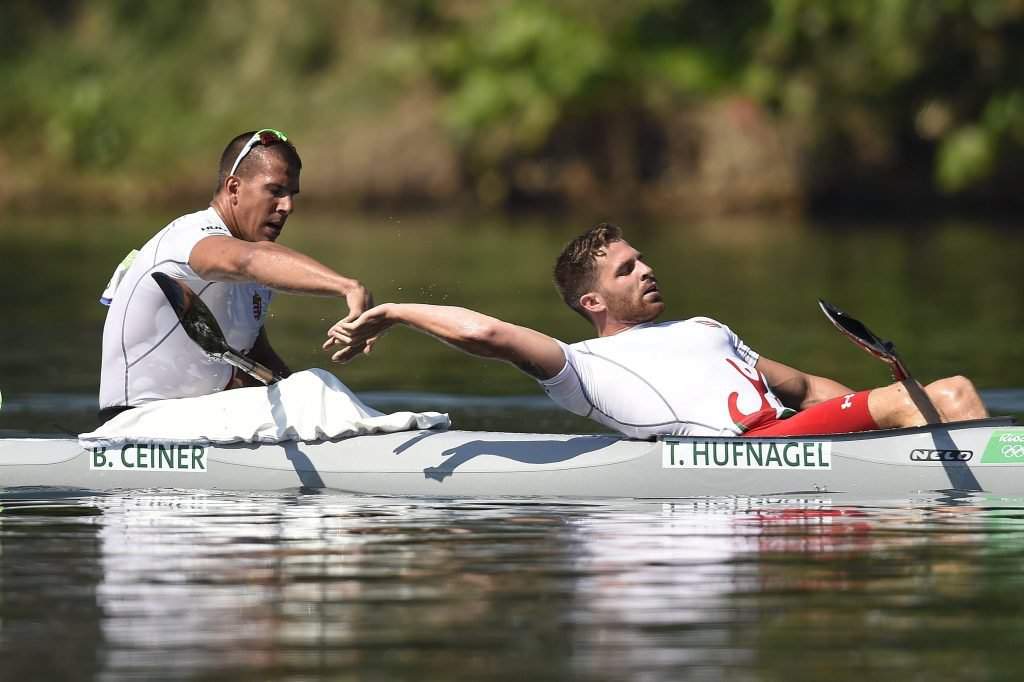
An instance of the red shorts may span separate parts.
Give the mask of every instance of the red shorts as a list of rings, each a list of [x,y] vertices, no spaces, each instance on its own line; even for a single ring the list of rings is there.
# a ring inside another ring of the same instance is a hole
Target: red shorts
[[[742,434],[743,437],[795,436],[857,432],[877,429],[878,427],[868,409],[868,396],[871,391],[865,391],[849,394],[819,403],[797,413],[789,418],[772,420],[756,426]]]

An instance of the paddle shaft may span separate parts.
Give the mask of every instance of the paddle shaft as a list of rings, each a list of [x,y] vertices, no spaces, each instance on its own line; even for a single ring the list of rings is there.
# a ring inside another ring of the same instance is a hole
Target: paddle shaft
[[[283,378],[267,367],[247,357],[230,350],[218,355],[224,361],[236,368],[246,373],[267,385],[271,385],[276,383]]]
[[[894,351],[890,351],[891,355],[890,366],[894,379],[902,384],[912,401],[929,425],[942,423],[943,420],[929,397],[919,383],[911,377],[908,369]]]

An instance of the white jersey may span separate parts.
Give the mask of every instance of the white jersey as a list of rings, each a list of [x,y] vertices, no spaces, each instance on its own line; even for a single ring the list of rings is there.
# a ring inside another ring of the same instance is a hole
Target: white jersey
[[[737,435],[765,419],[784,417],[790,413],[770,390],[764,378],[754,367],[760,357],[724,325],[711,319],[698,317],[683,321],[639,325],[616,334],[569,345],[561,343],[567,362],[556,376],[540,382],[549,396],[558,404],[573,413],[593,419],[630,437],[647,438],[659,435]]]
[[[155,400],[205,395],[224,389],[233,374],[228,363],[212,359],[187,336],[162,291],[150,274],[161,271],[188,284],[213,312],[230,346],[244,352],[252,348],[264,323],[272,293],[267,287],[252,283],[211,282],[200,278],[188,264],[193,247],[202,239],[213,235],[232,236],[215,209],[208,209],[180,217],[161,230],[141,248],[113,292],[104,327],[99,404],[101,408],[116,406],[136,406]]]

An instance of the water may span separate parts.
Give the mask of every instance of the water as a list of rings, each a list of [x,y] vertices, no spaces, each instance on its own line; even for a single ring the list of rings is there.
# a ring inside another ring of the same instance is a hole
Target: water
[[[291,492],[251,495],[180,491],[72,492],[36,489],[0,491],[0,679],[187,679],[250,680],[347,679],[737,679],[741,680],[1014,679],[1018,676],[1024,548],[1024,500],[974,496],[911,495],[885,500],[705,498],[661,503],[614,500],[399,499]],[[705,313],[726,321],[764,355],[862,388],[886,381],[884,368],[840,337],[815,310],[816,297],[830,299],[894,341],[917,376],[929,378],[961,372],[975,379],[992,411],[1024,414],[1024,367],[1019,350],[1024,308],[1018,274],[1024,246],[1012,226],[950,222],[911,226],[735,221],[693,225],[646,225],[628,234],[655,266],[669,299],[668,318]],[[92,429],[103,309],[94,302],[120,256],[173,216],[72,216],[6,218],[0,229],[0,348],[0,433],[75,432]],[[586,326],[561,308],[548,282],[550,259],[575,228],[553,222],[446,217],[362,218],[295,215],[283,240],[367,281],[379,300],[414,300],[472,306],[572,341],[585,337]],[[601,428],[552,409],[534,383],[507,365],[474,360],[407,330],[394,330],[370,357],[333,370],[368,401],[383,409],[444,409],[463,428],[593,433]],[[342,313],[336,302],[283,297],[275,301],[269,331],[276,348],[296,367],[328,366],[319,348],[321,332]]]
[[[811,499],[704,499],[662,503],[517,500],[417,500],[288,494],[232,495],[142,491],[128,495],[6,499],[0,519],[0,653],[4,679],[611,679],[895,679],[1008,679],[1016,676],[1023,596],[1024,510],[1020,500],[927,498],[839,503],[826,497]]]

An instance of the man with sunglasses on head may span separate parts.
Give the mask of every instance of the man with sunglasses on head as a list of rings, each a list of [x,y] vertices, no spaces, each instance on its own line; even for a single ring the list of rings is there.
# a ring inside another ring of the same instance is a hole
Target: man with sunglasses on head
[[[271,128],[239,134],[227,145],[220,159],[217,187],[209,208],[175,219],[120,265],[101,301],[109,306],[104,328],[100,393],[100,418],[102,422],[122,411],[154,400],[200,396],[252,382],[225,362],[211,358],[186,335],[165,296],[151,275],[158,271],[185,282],[214,313],[230,345],[283,376],[290,374],[286,364],[271,347],[264,325],[273,291],[344,298],[348,309],[347,319],[354,319],[373,304],[371,294],[359,281],[345,276],[310,257],[276,243],[292,211],[299,186],[301,159],[285,134]]]
[[[663,435],[714,436],[792,436],[861,431],[924,424],[925,418],[903,383],[857,392],[831,379],[809,374],[759,355],[724,324],[706,317],[656,323],[665,306],[653,269],[625,239],[619,227],[603,222],[570,242],[556,261],[555,281],[565,303],[592,325],[598,337],[569,345],[538,332],[459,307],[387,303],[371,308],[355,319],[343,320],[331,327],[325,349],[333,348],[332,359],[344,362],[372,349],[381,333],[396,324],[404,324],[472,354],[508,361],[539,381],[549,396],[561,407],[637,439]],[[969,379],[951,376],[923,387],[944,422],[987,417],[987,411]]]

